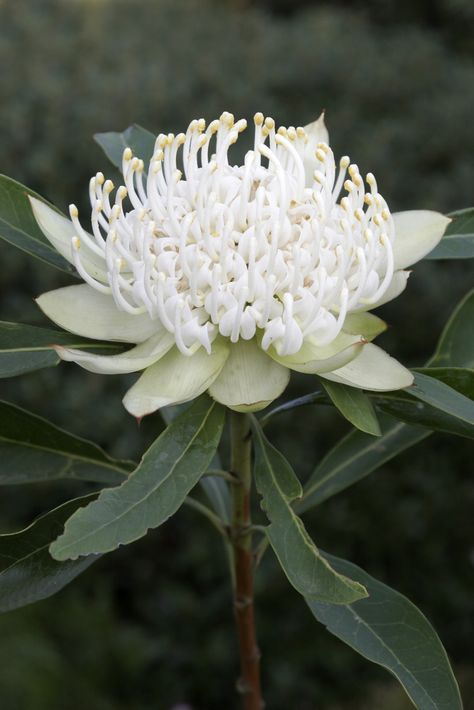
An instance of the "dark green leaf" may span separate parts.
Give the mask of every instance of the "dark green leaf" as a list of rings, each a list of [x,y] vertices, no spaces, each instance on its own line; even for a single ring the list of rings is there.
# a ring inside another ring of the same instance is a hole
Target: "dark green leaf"
[[[96,494],[92,494],[68,502],[42,516],[27,528],[19,532],[0,536],[0,612],[6,612],[49,597],[59,591],[94,562],[98,556],[92,556],[75,561],[58,562],[51,557],[48,547],[61,531],[66,520],[78,507],[92,501]]]
[[[153,154],[156,137],[149,131],[133,123],[124,132],[114,132],[98,133],[94,135],[94,139],[99,145],[113,165],[117,166],[121,171],[122,163],[122,157],[124,149],[129,147],[135,156],[144,160],[146,167]]]
[[[327,396],[324,392],[319,391],[293,399],[287,402],[285,402],[271,410],[259,420],[260,425],[263,427],[276,415],[285,411],[289,411],[299,407],[317,404],[328,404],[329,400]]]
[[[381,436],[380,426],[373,406],[369,399],[362,390],[326,380],[321,383],[335,406],[347,420],[360,430],[374,436]]]
[[[374,399],[379,407],[393,416],[406,422],[421,425],[434,430],[442,431],[474,439],[474,402],[445,383],[421,373],[415,373],[415,384],[405,390],[374,395]]]
[[[390,671],[401,683],[414,705],[421,710],[463,710],[458,686],[445,651],[438,636],[425,616],[404,596],[373,578],[354,564],[324,553],[324,558],[341,574],[349,575],[367,588],[369,597],[349,605],[337,606],[321,603],[310,599],[306,600],[314,616],[333,634],[366,658]]]
[[[112,485],[123,481],[133,467],[132,462],[115,460],[110,457],[97,445],[64,431],[46,420],[8,402],[0,401],[0,485],[26,483],[65,478],[69,478],[99,482]]]
[[[452,220],[446,231],[447,234],[470,234],[474,233],[474,207],[470,207],[450,212],[448,215]]]
[[[352,485],[366,476],[400,453],[429,436],[431,432],[421,427],[406,425],[386,415],[381,415],[380,419],[382,434],[380,438],[375,438],[359,431],[353,430],[337,443],[335,447],[328,452],[318,465],[305,485],[302,501],[295,508],[302,513]]]
[[[0,321],[0,378],[12,377],[43,368],[57,365],[60,360],[52,345],[61,345],[74,348],[85,348],[99,353],[110,354],[122,352],[123,348],[112,343],[102,343],[84,338],[70,333],[16,323]]]
[[[442,382],[459,393],[474,401],[474,369],[459,367],[427,367],[425,368],[416,368],[414,372],[433,378]]]
[[[64,533],[51,546],[51,552],[55,558],[61,560],[114,550],[121,544],[127,544],[145,535],[148,529],[157,527],[175,513],[208,466],[214,455],[220,440],[224,421],[224,409],[204,395],[197,400],[164,431],[146,452],[137,468],[121,486],[103,491],[97,500],[72,516],[66,524]]]
[[[46,263],[70,274],[75,274],[75,270],[48,242],[39,228],[33,215],[28,198],[31,195],[43,201],[41,197],[23,185],[5,176],[0,175],[0,237],[9,243]]]
[[[453,259],[461,259],[474,258],[474,234],[466,235],[445,235],[435,249],[424,258],[430,260]]]
[[[221,520],[225,523],[230,523],[231,517],[231,495],[229,485],[222,477],[209,475],[200,479],[199,484],[204,491],[211,505]],[[160,412],[166,424],[170,424],[177,416],[189,406],[189,402],[183,405],[175,405],[161,408]],[[210,467],[215,470],[222,469],[219,453],[216,451],[215,455],[210,463]]]
[[[469,208],[449,214],[453,221],[448,226],[445,234],[435,249],[425,258],[430,260],[435,259],[449,259],[474,258],[474,208]]]
[[[447,323],[438,343],[435,353],[428,363],[429,367],[440,367],[444,366],[457,367],[467,367],[474,368],[474,288],[458,304]]]
[[[334,604],[347,604],[366,595],[366,588],[343,575],[338,574],[321,555],[306,531],[302,522],[295,513],[290,504],[302,494],[301,486],[289,464],[279,451],[268,442],[255,419],[253,426],[255,444],[255,477],[257,488],[263,499],[262,505],[271,523],[267,530],[269,540],[289,581],[304,596]]]

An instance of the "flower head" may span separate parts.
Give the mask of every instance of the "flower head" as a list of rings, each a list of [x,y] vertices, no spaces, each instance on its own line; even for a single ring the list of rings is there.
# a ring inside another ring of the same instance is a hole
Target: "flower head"
[[[438,213],[423,211],[392,214],[371,173],[364,178],[346,155],[336,164],[322,116],[305,128],[278,128],[272,119],[255,114],[253,145],[240,165],[231,164],[230,149],[248,125],[225,112],[206,127],[204,119],[192,121],[185,133],[158,136],[149,166],[125,148],[122,163],[124,185],[117,188],[99,172],[90,182],[91,234],[82,227],[76,206],[71,205],[69,221],[33,198],[34,215],[46,236],[75,267],[86,284],[44,294],[38,301],[45,313],[62,326],[81,335],[138,343],[132,350],[111,358],[58,347],[59,355],[95,372],[128,372],[148,368],[124,399],[125,406],[139,417],[163,405],[189,400],[208,388],[217,400],[236,409],[259,409],[280,395],[287,383],[290,369],[311,373],[369,389],[396,389],[410,384],[413,378],[405,368],[367,341],[383,329],[384,323],[365,311],[397,296],[404,288],[409,274],[402,269],[423,257],[440,240],[448,220]]]

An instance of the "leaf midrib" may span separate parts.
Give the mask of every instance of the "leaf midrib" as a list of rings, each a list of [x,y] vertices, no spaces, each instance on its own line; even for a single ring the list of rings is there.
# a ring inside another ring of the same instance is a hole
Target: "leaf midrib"
[[[124,473],[128,477],[130,472],[124,468],[111,462],[103,461],[99,459],[95,459],[77,454],[72,453],[62,449],[54,449],[50,447],[39,445],[13,439],[0,435],[0,442],[7,443],[31,449],[54,454],[86,463],[90,463]]]

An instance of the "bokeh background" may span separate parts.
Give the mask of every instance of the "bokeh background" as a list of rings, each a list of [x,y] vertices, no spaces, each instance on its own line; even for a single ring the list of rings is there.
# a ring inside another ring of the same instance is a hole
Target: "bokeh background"
[[[112,174],[91,134],[139,123],[153,131],[182,131],[193,117],[215,118],[225,109],[248,119],[258,109],[282,124],[304,125],[325,109],[336,154],[349,153],[364,171],[373,170],[392,209],[429,208],[448,211],[474,204],[474,6],[471,0],[365,0],[316,2],[293,0],[0,0],[0,171],[20,180],[64,208],[73,201],[85,207],[88,178],[99,169]],[[219,710],[236,708],[237,659],[224,554],[212,530],[188,509],[146,538],[101,560],[55,598],[0,617],[0,694],[2,710]],[[474,708],[474,629],[473,450],[470,442],[437,434],[306,516],[306,523],[320,546],[352,560],[407,595],[430,617],[447,648],[461,682],[467,710]],[[367,663],[316,624],[300,598],[287,586],[269,553],[258,576],[258,622],[268,708],[276,710],[403,710],[411,705],[386,673]],[[46,416],[76,433],[97,440],[113,454],[136,458],[163,427],[159,414],[147,418],[139,429],[119,402],[130,378],[102,378],[66,365],[1,383],[1,396]],[[420,365],[429,355],[449,313],[473,282],[473,263],[436,262],[417,266],[406,293],[381,313],[393,326],[380,342],[410,365]],[[68,284],[68,278],[2,243],[0,261],[0,319],[45,324],[32,299],[44,290]],[[284,415],[271,427],[270,436],[290,456],[303,480],[323,454],[346,430],[346,424],[327,408],[315,408]],[[84,484],[71,482],[1,489],[0,531],[13,531],[47,509],[84,490]],[[294,380],[288,397],[308,390],[308,378]]]

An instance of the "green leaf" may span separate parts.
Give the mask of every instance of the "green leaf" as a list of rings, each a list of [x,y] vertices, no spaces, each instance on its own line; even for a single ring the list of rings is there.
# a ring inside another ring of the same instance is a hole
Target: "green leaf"
[[[474,258],[474,234],[456,235],[445,235],[434,250],[424,258],[428,260],[455,259],[461,259]]]
[[[122,163],[122,157],[124,149],[129,147],[135,156],[144,160],[146,167],[153,154],[156,136],[135,123],[122,132],[114,132],[98,133],[94,135],[94,139],[99,145],[113,165],[117,166],[121,171]]]
[[[442,431],[474,439],[474,401],[454,389],[443,382],[418,372],[415,376],[415,383],[407,389],[391,393],[377,394],[374,398],[378,406],[393,416],[406,422],[418,424],[434,430]]]
[[[231,520],[231,496],[229,484],[222,477],[209,475],[200,479],[199,483],[214,510],[223,522],[229,524]],[[180,413],[189,406],[189,402],[183,405],[174,405],[161,408],[160,413],[168,426]],[[210,463],[210,467],[215,470],[222,469],[219,453],[216,451],[215,455]]]
[[[416,368],[414,372],[431,377],[442,382],[458,392],[472,400],[474,399],[474,369],[459,367],[427,367],[423,368]]]
[[[321,383],[335,406],[345,418],[357,428],[364,432],[376,436],[381,436],[380,426],[373,406],[370,400],[362,390],[327,380],[321,381]]]
[[[314,616],[333,634],[369,660],[387,669],[398,679],[416,708],[420,710],[462,710],[462,702],[458,686],[445,651],[438,636],[425,616],[404,596],[372,577],[354,564],[324,553],[325,558],[339,574],[349,575],[367,588],[369,594],[367,598],[345,606],[336,606],[306,599]]]
[[[267,530],[268,538],[287,577],[296,590],[307,597],[333,604],[346,604],[366,596],[366,591],[364,587],[351,579],[336,572],[321,555],[306,531],[302,522],[295,513],[290,504],[302,494],[301,486],[289,464],[280,452],[268,442],[255,419],[253,419],[253,428],[255,443],[255,477],[257,488],[263,499],[262,506],[271,522]]]
[[[453,220],[448,226],[447,231],[448,234],[452,234],[456,233],[463,234],[469,234],[474,233],[474,206],[462,209],[453,211],[447,215]]]
[[[28,198],[29,194],[45,202],[43,198],[16,181],[0,174],[0,237],[14,246],[46,263],[70,274],[75,274],[75,270],[48,242],[41,231],[34,218]]]
[[[98,556],[92,556],[75,561],[59,562],[52,558],[48,549],[50,544],[58,535],[67,519],[78,507],[91,501],[97,494],[91,494],[68,502],[38,518],[32,525],[19,532],[0,536],[0,612],[6,612],[46,598],[55,594],[92,564]]]
[[[0,321],[0,378],[12,377],[43,368],[57,365],[61,361],[52,345],[61,345],[80,349],[85,348],[99,353],[108,354],[120,353],[124,350],[120,345],[97,342],[71,333],[22,324]]]
[[[435,259],[451,259],[474,258],[474,208],[469,208],[449,214],[453,221],[448,226],[445,234],[435,249],[428,255],[424,258],[432,260]]]
[[[224,409],[204,395],[198,399],[164,431],[146,452],[137,468],[121,486],[103,491],[97,500],[73,515],[66,524],[64,533],[51,545],[50,552],[57,560],[74,559],[79,556],[112,551],[122,544],[130,543],[146,534],[148,529],[157,527],[174,514],[204,472],[215,453],[220,440],[224,421]]]
[[[133,468],[133,462],[116,460],[110,457],[97,445],[67,432],[42,418],[10,403],[0,400],[0,485],[19,484],[66,478],[98,482],[115,485],[123,480]]]
[[[305,485],[302,501],[296,506],[297,512],[304,512],[319,504],[362,479],[408,448],[428,437],[432,433],[423,427],[406,425],[386,415],[380,415],[381,429],[381,438],[375,438],[359,431],[353,430],[337,443],[335,447],[328,452],[315,469]]]
[[[453,312],[445,327],[437,345],[435,353],[428,363],[429,367],[453,366],[474,368],[474,288],[462,299]]]
[[[357,431],[351,432],[334,447],[324,458],[317,467],[306,484],[302,501],[297,506],[298,511],[303,512],[327,499],[360,480],[406,449],[431,435],[432,432],[425,428],[401,423],[386,415],[382,415],[380,419],[382,427],[381,439],[375,440]],[[431,375],[458,391],[471,397],[468,382],[472,382],[472,375],[466,375],[464,368],[474,367],[474,289],[464,297],[454,311],[441,336],[435,355],[429,362]],[[413,407],[420,403],[411,399],[410,404],[413,420],[418,422],[420,410]],[[309,403],[311,396],[297,400],[288,407]],[[443,365],[453,365],[448,374],[440,372]],[[270,415],[286,409],[286,404],[272,411]],[[439,417],[439,412],[430,408],[430,412],[433,418]],[[422,369],[421,373],[428,374],[428,370]],[[451,420],[448,414],[443,421]],[[406,410],[406,401],[403,405]]]

